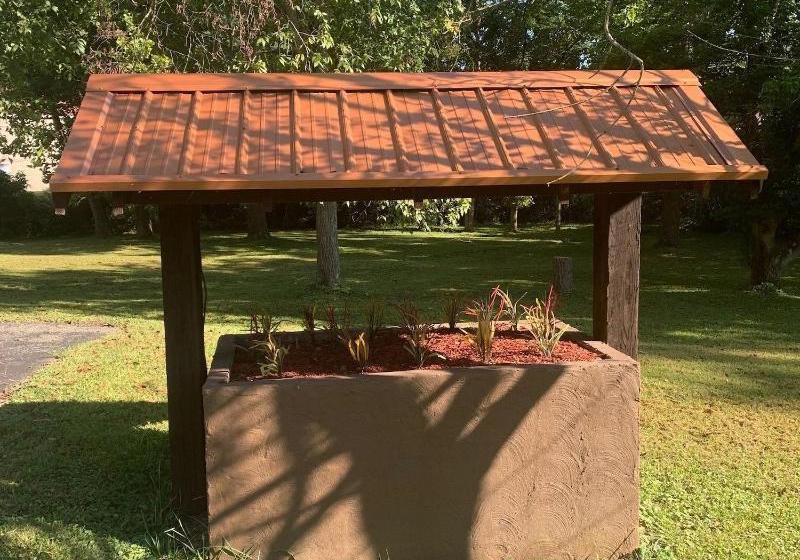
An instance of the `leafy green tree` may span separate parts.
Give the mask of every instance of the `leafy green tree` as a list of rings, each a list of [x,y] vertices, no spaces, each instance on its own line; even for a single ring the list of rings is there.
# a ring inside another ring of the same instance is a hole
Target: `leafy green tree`
[[[766,283],[779,284],[781,272],[789,262],[800,254],[800,167],[798,163],[800,122],[800,3],[796,0],[755,0],[744,2],[717,0],[699,2],[638,0],[620,7],[616,14],[618,37],[642,57],[650,68],[687,67],[699,74],[706,92],[758,159],[770,168],[770,175],[758,200],[743,202],[741,197],[723,200],[722,213],[731,225],[751,235],[751,284],[756,285]]]

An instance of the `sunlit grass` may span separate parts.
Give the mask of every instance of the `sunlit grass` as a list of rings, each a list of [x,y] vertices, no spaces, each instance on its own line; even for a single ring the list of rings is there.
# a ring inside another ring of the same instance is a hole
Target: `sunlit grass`
[[[784,295],[761,296],[746,291],[747,272],[738,240],[721,236],[692,236],[673,252],[654,248],[654,237],[644,235],[641,304],[642,418],[642,531],[648,557],[687,559],[726,558],[794,558],[800,553],[800,265],[788,271]],[[146,558],[146,534],[162,529],[167,460],[165,389],[158,243],[120,239],[100,240],[85,238],[0,244],[0,319],[111,323],[118,328],[107,338],[71,349],[14,393],[0,411],[0,559]],[[341,235],[344,287],[332,295],[316,288],[313,234],[306,232],[277,232],[272,239],[255,245],[237,234],[204,237],[204,265],[210,295],[205,339],[209,356],[220,333],[245,329],[244,313],[252,306],[267,306],[280,318],[299,328],[302,303],[347,302],[357,317],[369,296],[392,300],[410,295],[439,322],[442,294],[453,288],[475,295],[497,284],[536,296],[544,292],[555,254],[574,257],[576,291],[564,301],[563,318],[584,329],[591,326],[591,230],[576,226],[556,234],[543,228],[510,237],[491,229],[472,234],[345,232]]]

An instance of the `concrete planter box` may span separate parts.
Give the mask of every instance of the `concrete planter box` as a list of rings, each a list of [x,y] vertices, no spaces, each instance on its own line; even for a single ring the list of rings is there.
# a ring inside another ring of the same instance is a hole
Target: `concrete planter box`
[[[635,361],[599,342],[584,342],[605,356],[601,361],[524,366],[494,366],[398,372],[349,377],[300,378],[229,383],[235,336],[222,336],[204,389],[210,542],[259,551],[262,559],[333,560],[524,560],[559,558],[616,558],[638,547],[639,473],[639,366]]]

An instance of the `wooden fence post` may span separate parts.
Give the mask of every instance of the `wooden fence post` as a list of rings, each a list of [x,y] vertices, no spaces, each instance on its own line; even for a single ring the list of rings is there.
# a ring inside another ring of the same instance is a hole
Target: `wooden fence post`
[[[638,324],[641,212],[642,195],[633,193],[619,194],[594,194],[593,294],[593,333],[595,338],[606,342],[614,348],[634,358],[638,355]]]
[[[202,278],[199,227],[199,206],[181,205],[163,205],[159,208],[161,229],[161,258],[168,402],[169,435],[172,494],[176,507],[182,512],[206,518],[205,436],[202,400],[202,387],[207,375],[204,344],[204,294]]]

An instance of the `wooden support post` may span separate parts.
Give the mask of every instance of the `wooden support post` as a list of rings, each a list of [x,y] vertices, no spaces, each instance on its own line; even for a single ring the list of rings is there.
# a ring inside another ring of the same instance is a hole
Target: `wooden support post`
[[[205,436],[202,400],[202,387],[207,375],[204,344],[204,294],[202,279],[199,226],[199,206],[179,205],[161,205],[160,210],[162,286],[163,296],[168,402],[169,437],[171,463],[172,495],[176,506],[181,512],[206,518]]]
[[[595,194],[594,199],[593,293],[593,328],[594,338],[606,342],[614,348],[634,358],[638,352],[638,317],[641,219],[641,194],[627,193],[623,194]]]

